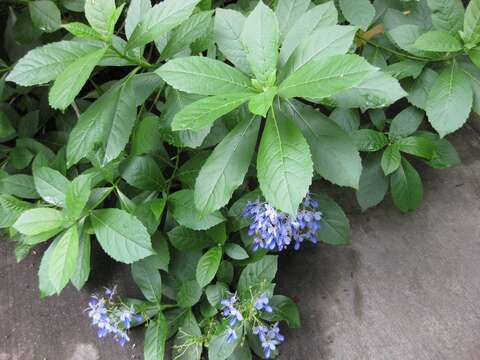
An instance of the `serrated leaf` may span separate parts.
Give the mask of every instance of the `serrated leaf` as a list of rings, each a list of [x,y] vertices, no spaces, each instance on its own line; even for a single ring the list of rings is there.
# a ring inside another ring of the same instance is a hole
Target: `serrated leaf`
[[[238,282],[237,289],[239,293],[248,292],[250,287],[255,287],[263,284],[272,282],[275,277],[277,271],[278,261],[278,257],[273,255],[266,255],[261,259],[253,263],[248,264],[242,271],[239,278]]]
[[[53,230],[62,228],[66,222],[66,220],[61,211],[49,208],[35,208],[23,212],[13,225],[16,230],[25,235],[34,235]]]
[[[364,31],[368,30],[369,26],[372,22],[375,17],[376,13],[375,7],[371,3],[369,0],[339,0],[340,10],[341,8],[342,13],[349,22],[360,27]]]
[[[220,264],[222,257],[222,248],[217,246],[207,251],[200,259],[197,265],[196,272],[196,279],[198,283],[201,287],[205,287],[207,285],[212,281],[216,274]]]
[[[68,186],[65,195],[65,205],[67,214],[74,219],[78,219],[81,215],[90,197],[91,193],[91,178],[87,175],[78,175]]]
[[[90,218],[97,238],[104,251],[117,261],[123,262],[129,264],[151,255],[154,254],[151,244],[151,239],[144,225],[135,217],[119,209],[104,209],[93,211]]]
[[[148,301],[160,304],[162,295],[162,282],[159,270],[151,265],[147,258],[136,262],[131,265],[131,269],[132,277],[144,296]]]
[[[275,14],[278,20],[281,40],[283,40],[290,29],[307,10],[311,4],[310,0],[278,0],[275,10]]]
[[[218,209],[227,204],[233,193],[243,182],[251,161],[255,149],[260,123],[259,119],[254,117],[242,121],[220,142],[202,167],[198,175],[195,185],[195,193],[194,198],[196,207],[202,214],[208,214]]]
[[[463,31],[463,39],[466,44],[478,44],[480,41],[480,0],[470,0],[465,12]]]
[[[69,187],[70,183],[68,179],[64,177],[61,173],[56,170],[46,167],[41,167],[34,172],[34,178],[35,187],[38,193],[45,201],[50,203],[61,207],[65,207],[65,196]]]
[[[426,107],[427,116],[429,121],[433,127],[442,137],[459,129],[466,121],[470,113],[473,102],[473,92],[468,78],[458,67],[455,63],[448,68],[442,71],[436,80],[428,97]]]
[[[177,226],[168,232],[167,234],[171,244],[177,249],[184,252],[194,250],[201,250],[213,244],[211,240],[204,231],[195,231],[182,226]]]
[[[73,35],[77,37],[89,39],[94,40],[101,40],[103,36],[94,29],[87,25],[83,23],[77,22],[72,22],[61,26],[64,28]]]
[[[0,197],[0,228],[6,228],[12,226],[18,218],[24,211],[29,209],[33,207],[31,203],[20,200],[14,197],[7,194],[2,194]]]
[[[464,16],[464,10],[463,5],[461,0],[427,0],[428,5],[432,13],[432,19],[433,25],[436,30],[442,30],[454,33],[463,28]]]
[[[447,32],[443,31],[430,31],[423,34],[415,41],[415,47],[420,50],[426,51],[439,52],[454,52],[462,50],[463,47],[461,42],[454,36]]]
[[[122,178],[130,185],[139,189],[144,190],[159,191],[165,188],[165,181],[161,169],[157,163],[152,157],[145,155],[141,156],[135,156],[128,159],[122,164],[120,169]]]
[[[53,32],[59,29],[61,25],[61,15],[60,11],[53,1],[47,0],[37,0],[29,3],[28,4],[31,18],[34,25],[41,30],[47,32]]]
[[[80,236],[79,245],[79,249],[74,272],[71,277],[71,281],[75,287],[79,290],[84,286],[89,277],[91,268],[91,242],[90,235],[83,232]]]
[[[359,151],[374,152],[380,150],[385,147],[388,143],[388,139],[385,134],[379,132],[372,129],[362,129],[352,132],[353,138]]]
[[[423,187],[421,179],[417,172],[406,159],[402,159],[401,165],[390,177],[390,183],[391,193],[395,206],[404,212],[415,210],[420,207],[423,199]]]
[[[290,214],[296,214],[300,203],[307,193],[311,183],[313,174],[313,165],[309,147],[303,135],[290,119],[281,112],[272,112],[269,116],[262,136],[258,152],[257,165],[257,175],[261,190],[267,201],[276,208]]]
[[[189,308],[196,304],[200,299],[202,294],[202,290],[196,280],[190,280],[182,283],[177,294],[177,302],[180,307],[185,308]]]
[[[114,30],[109,28],[109,24],[110,20],[116,9],[115,4],[115,0],[85,0],[85,16],[92,27],[93,28],[105,37],[111,35],[111,30]]]
[[[125,32],[127,39],[129,39],[135,28],[145,15],[151,8],[151,0],[131,0],[128,8],[127,13],[125,20]]]
[[[66,231],[60,236],[50,257],[48,268],[48,274],[51,284],[58,295],[68,282],[74,272],[78,254],[79,244],[79,239],[77,227],[74,225]]]

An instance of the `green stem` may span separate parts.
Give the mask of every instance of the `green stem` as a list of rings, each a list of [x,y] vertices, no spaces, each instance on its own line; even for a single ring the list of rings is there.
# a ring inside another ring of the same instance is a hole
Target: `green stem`
[[[156,66],[144,61],[127,56],[129,55],[123,54],[120,51],[114,47],[112,43],[108,43],[109,46],[117,55],[135,65],[139,66],[143,68],[155,68]]]
[[[180,155],[181,151],[177,148],[177,154],[175,158],[175,163],[173,172],[171,176],[167,181],[167,187],[166,191],[167,197],[170,193],[170,189],[173,181],[176,175],[176,173],[179,167]]]

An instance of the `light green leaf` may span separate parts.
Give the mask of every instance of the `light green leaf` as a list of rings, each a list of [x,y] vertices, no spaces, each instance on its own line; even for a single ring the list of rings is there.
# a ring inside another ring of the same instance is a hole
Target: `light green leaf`
[[[56,291],[51,282],[49,276],[49,263],[53,252],[55,248],[59,241],[59,237],[57,237],[50,245],[44,253],[39,267],[38,273],[40,296],[42,299],[48,296],[54,295]]]
[[[75,287],[79,290],[84,286],[89,277],[91,268],[91,244],[90,235],[83,233],[80,236],[79,245],[79,249],[74,272],[71,277],[71,281]]]
[[[399,148],[399,145],[394,143],[388,146],[383,153],[381,161],[381,166],[385,174],[388,175],[392,173],[398,169],[401,163],[401,156]]]
[[[477,45],[480,41],[480,0],[470,0],[465,13],[463,31],[463,38],[464,42],[468,45]]]
[[[412,106],[410,106],[399,113],[395,116],[390,125],[389,134],[394,137],[405,137],[410,135],[414,133],[418,128],[422,122],[424,118],[424,112]]]
[[[298,97],[305,97],[315,99],[319,99],[331,96],[343,90],[356,86],[369,75],[377,69],[366,62],[362,57],[355,55],[337,55],[318,60],[311,61],[300,68],[288,77],[280,86],[279,91],[279,95],[287,98]]]
[[[176,114],[172,122],[172,131],[189,130],[197,131],[211,126],[214,121],[235,109],[247,101],[254,94],[248,93],[233,93],[231,94],[214,96],[205,98],[186,106]]]
[[[25,235],[35,235],[52,230],[59,229],[65,225],[66,220],[61,211],[49,208],[37,208],[28,210],[22,213],[13,226],[16,230]]]
[[[255,287],[263,284],[272,282],[275,277],[277,271],[278,265],[278,256],[271,255],[267,255],[259,260],[253,263],[248,264],[242,271],[239,278],[238,282],[237,289],[239,293],[248,292],[250,287],[254,288]]]
[[[461,42],[456,37],[445,31],[432,31],[422,34],[415,42],[415,47],[420,50],[426,51],[439,52],[454,52],[462,50],[463,47]]]
[[[320,222],[320,229],[317,234],[318,239],[323,242],[328,244],[337,246],[350,244],[350,225],[348,219],[340,206],[333,200],[329,197],[323,194],[315,194],[314,197],[319,203],[319,210],[322,214],[322,218]]]
[[[147,11],[140,22],[135,27],[130,37],[128,44],[129,49],[137,48],[157,39],[163,34],[164,34],[171,30],[184,21],[190,16],[193,10],[200,0],[166,0],[157,4]]]
[[[275,14],[278,20],[281,40],[283,40],[290,29],[307,10],[311,4],[311,0],[278,0],[275,10]]]
[[[225,251],[227,255],[231,258],[235,260],[244,260],[249,258],[249,256],[247,252],[239,245],[234,243],[229,243],[225,245]]]
[[[259,115],[265,117],[267,113],[270,108],[275,97],[278,89],[274,86],[263,91],[262,93],[258,94],[251,98],[248,104],[249,111],[254,114]]]
[[[125,33],[128,40],[130,38],[135,28],[142,19],[151,8],[151,0],[131,0],[128,8],[127,13],[125,20]]]
[[[52,108],[65,110],[74,100],[90,76],[92,72],[106,52],[106,47],[95,51],[76,60],[67,66],[63,72],[57,77],[49,93],[49,103]]]
[[[59,29],[61,25],[61,15],[60,11],[53,1],[47,0],[35,0],[37,1],[29,2],[28,5],[32,22],[36,27],[43,31],[48,32],[53,32]]]
[[[121,176],[130,185],[139,189],[144,190],[161,191],[165,186],[165,181],[161,170],[158,164],[152,157],[145,155],[141,156],[136,156],[129,159],[122,163],[121,170]]]
[[[411,104],[417,107],[425,110],[427,105],[427,99],[436,80],[438,75],[435,71],[427,67],[423,71],[421,75],[416,79],[414,81],[410,86],[406,87],[408,94],[408,99]]]
[[[129,264],[151,255],[154,254],[151,244],[150,236],[142,223],[135,217],[120,209],[104,209],[93,211],[90,218],[97,238],[104,251],[117,261],[123,262]]]
[[[242,93],[251,91],[250,84],[250,80],[242,73],[230,66],[220,61],[204,57],[191,56],[193,57],[184,57],[171,60],[157,70],[156,73],[166,81],[170,85],[178,90],[201,95],[222,95],[236,93]]]
[[[222,248],[218,246],[210,249],[201,257],[197,265],[196,272],[196,279],[199,285],[203,288],[211,282],[215,276],[220,265],[222,257]]]
[[[115,5],[115,0],[85,0],[85,16],[92,27],[93,28],[105,37],[111,36],[113,29],[109,29],[110,20],[114,13],[116,8]]]
[[[34,172],[34,178],[35,187],[38,193],[45,201],[50,203],[61,207],[65,207],[65,196],[70,183],[68,179],[64,177],[61,173],[56,170],[46,167],[42,167]]]
[[[340,9],[347,20],[352,24],[359,26],[364,31],[368,30],[369,26],[375,18],[376,12],[375,8],[369,0],[339,0]]]
[[[372,129],[361,129],[353,132],[352,133],[353,138],[359,151],[372,152],[378,151],[385,147],[388,143],[388,139],[384,133],[376,131]]]
[[[410,77],[415,79],[419,77],[425,67],[426,63],[424,62],[414,60],[406,59],[389,65],[385,68],[385,72],[399,80],[401,80]]]
[[[404,212],[413,211],[420,207],[423,199],[423,187],[421,179],[417,172],[406,159],[402,159],[400,167],[391,175],[390,180],[391,193],[395,206]]]
[[[281,112],[274,113],[273,109],[268,118],[261,140],[258,152],[257,165],[257,175],[261,190],[266,199],[271,205],[280,210],[295,215],[301,202],[307,193],[311,183],[313,174],[313,165],[309,147],[303,135],[290,119]]]
[[[25,211],[33,207],[31,203],[20,200],[14,197],[7,194],[2,194],[0,197],[0,228],[6,228],[12,226],[21,214]]]
[[[56,244],[49,261],[48,271],[50,282],[55,290],[58,295],[66,285],[73,274],[75,270],[79,247],[79,239],[77,227],[74,225],[63,233]]]
[[[382,169],[381,162],[381,157],[377,154],[373,154],[364,159],[363,164],[363,170],[360,179],[359,187],[356,193],[356,198],[358,203],[363,211],[375,206],[383,200],[388,190],[388,180]]]
[[[66,24],[65,24],[61,26],[73,35],[77,37],[94,40],[100,40],[102,39],[102,35],[95,30],[89,26],[83,23],[77,22],[73,22]]]
[[[319,112],[308,106],[296,101],[288,101],[282,105],[282,111],[292,119],[300,129],[309,143],[312,153],[312,157],[316,172],[329,181],[337,185],[358,188],[359,179],[362,170],[361,161],[358,151],[352,139],[348,134],[332,121]]]
[[[193,230],[206,230],[224,221],[225,220],[221,213],[217,211],[213,213],[203,216],[196,208],[194,202],[194,194],[193,190],[181,190],[171,195],[168,200],[170,204],[171,215],[179,224],[184,226]]]
[[[162,295],[162,282],[159,270],[151,265],[147,258],[136,262],[131,265],[131,269],[132,277],[144,296],[148,301],[160,304]]]
[[[34,184],[33,177],[29,175],[19,174],[7,176],[0,179],[0,188],[2,193],[12,195],[23,198],[28,199],[38,199],[39,197]]]
[[[420,136],[409,136],[411,137],[402,138],[398,140],[399,150],[402,152],[417,156],[424,158],[428,160],[432,158],[436,145],[435,140],[426,137]]]
[[[51,43],[34,49],[30,51],[22,58],[17,62],[14,68],[9,74],[5,80],[11,81],[23,86],[28,86],[44,84],[55,79],[59,75],[71,64],[78,59],[93,53],[98,47],[87,43],[75,41],[62,41]]]
[[[442,71],[436,80],[428,97],[427,101],[426,110],[429,121],[433,127],[442,137],[459,129],[467,120],[471,110],[473,102],[473,94],[469,79],[458,67],[455,62],[448,68]]]
[[[230,199],[233,193],[243,182],[251,161],[255,149],[260,123],[259,119],[254,117],[242,121],[220,142],[202,167],[197,178],[195,186],[195,194],[194,198],[196,207],[202,214],[208,214],[226,205]]]
[[[242,340],[243,336],[243,331],[244,327],[239,323],[234,326],[233,329],[236,333],[237,337],[228,343],[227,339],[228,335],[227,329],[222,330],[220,333],[213,336],[209,343],[208,352],[208,360],[225,360],[229,358],[235,350],[240,344]]]
[[[84,209],[90,197],[91,191],[91,178],[87,175],[79,175],[68,185],[65,196],[65,205],[67,214],[73,219],[77,219],[81,216]]]
[[[279,26],[274,12],[260,0],[255,8],[245,21],[241,37],[250,67],[258,81],[263,85],[269,86],[273,85],[272,77],[275,80],[276,67],[278,59],[279,35]]]
[[[168,329],[169,326],[167,320],[163,314],[164,313],[159,312],[153,320],[149,321],[147,329],[145,333],[144,348],[144,360],[163,360],[165,351],[165,343],[167,339]]]
[[[450,32],[455,33],[463,28],[464,18],[464,10],[463,5],[461,0],[427,0],[428,5],[431,10],[432,14],[432,19],[433,25],[436,30],[442,30]]]
[[[395,44],[401,49],[414,55],[427,58],[431,57],[432,53],[427,52],[420,50],[415,47],[415,43],[417,39],[421,36],[424,31],[419,26],[411,24],[405,24],[388,31],[386,34],[392,41]]]

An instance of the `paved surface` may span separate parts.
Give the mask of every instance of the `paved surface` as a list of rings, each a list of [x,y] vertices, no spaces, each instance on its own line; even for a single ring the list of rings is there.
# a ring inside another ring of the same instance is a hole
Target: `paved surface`
[[[351,220],[353,231],[353,244],[349,247],[338,248],[322,246],[283,256],[278,280],[279,288],[298,302],[304,328],[286,332],[286,342],[282,347],[281,360],[480,360],[480,141],[473,129],[467,127],[452,137],[463,161],[463,166],[441,171],[423,169],[422,174],[426,189],[424,206],[414,214],[401,215],[389,202],[363,214],[359,212],[350,193],[340,199]],[[41,301],[37,298],[36,271],[40,258],[39,254],[33,255],[19,265],[15,264],[11,246],[3,240],[0,244],[0,360],[116,360],[141,359],[141,332],[133,332],[133,342],[138,346],[120,349],[113,342],[97,340],[82,311],[91,292],[105,284],[120,283],[124,294],[134,296],[136,292],[127,269],[102,257],[94,259],[95,276],[84,291],[78,293],[70,287],[60,296]]]

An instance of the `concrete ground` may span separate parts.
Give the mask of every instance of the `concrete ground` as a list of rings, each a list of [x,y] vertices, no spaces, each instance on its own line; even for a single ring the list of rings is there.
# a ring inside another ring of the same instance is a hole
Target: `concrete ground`
[[[286,341],[282,348],[281,360],[444,360],[480,360],[480,137],[472,128],[468,126],[451,137],[461,156],[463,165],[447,170],[422,169],[421,173],[425,183],[425,201],[423,207],[415,213],[405,215],[395,210],[390,201],[365,213],[358,210],[351,193],[341,197],[341,202],[351,219],[353,244],[348,247],[321,246],[282,256],[277,284],[280,291],[294,298],[300,308],[303,328],[290,331],[285,329]],[[119,283],[123,294],[134,296],[136,292],[127,268],[112,262],[103,256],[94,258],[94,276],[85,290],[79,293],[70,286],[61,296],[38,300],[36,272],[40,261],[40,254],[33,255],[19,265],[15,263],[11,244],[0,241],[0,360],[115,360],[142,359],[142,331],[133,331],[131,345],[122,349],[109,340],[97,340],[83,311],[90,293],[104,286]]]

